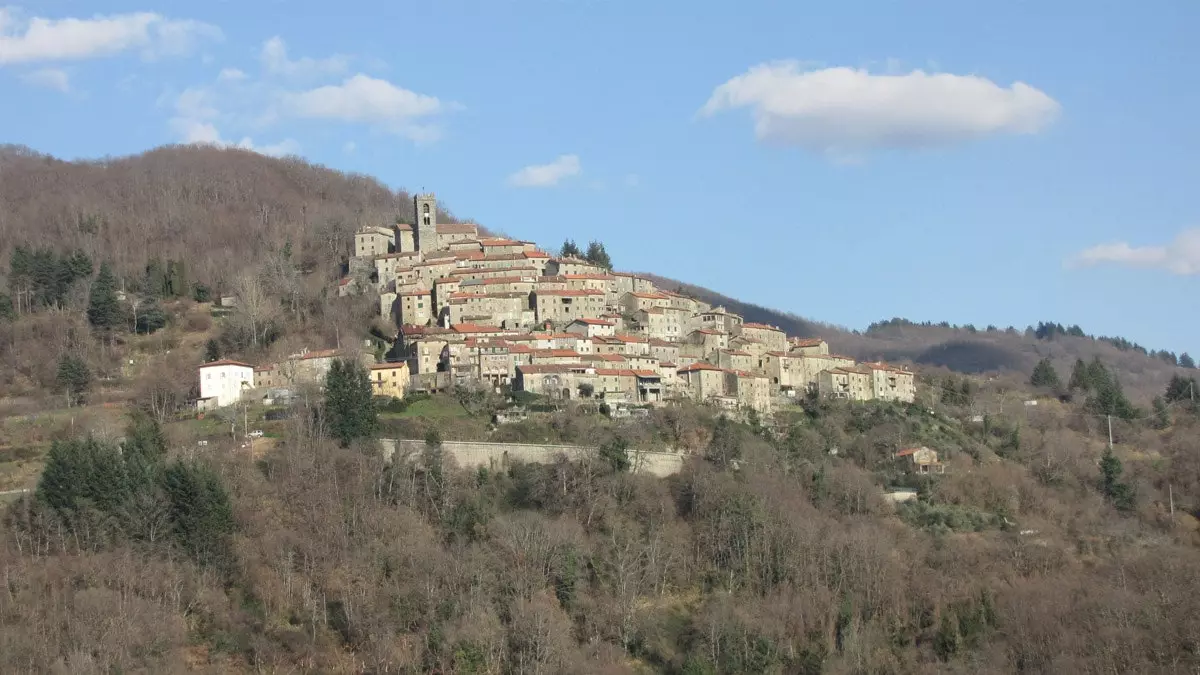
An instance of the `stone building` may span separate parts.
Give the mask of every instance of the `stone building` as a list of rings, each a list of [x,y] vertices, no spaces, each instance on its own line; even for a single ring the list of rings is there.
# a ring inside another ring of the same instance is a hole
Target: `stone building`
[[[869,369],[858,366],[844,366],[821,371],[818,376],[818,392],[822,397],[846,399],[858,401],[870,400],[872,393],[872,374]]]
[[[372,226],[367,226],[360,229],[355,235],[355,256],[359,258],[368,259],[391,253],[395,243],[395,233],[391,228]]]
[[[738,336],[765,345],[765,351],[785,351],[788,346],[786,333],[781,328],[758,323],[744,322],[734,327],[734,331]]]
[[[432,294],[430,290],[422,288],[397,294],[398,298],[397,305],[399,312],[398,320],[400,324],[423,326],[428,324],[435,318]]]
[[[538,323],[550,321],[557,325],[566,325],[578,318],[597,318],[604,313],[604,305],[605,293],[601,291],[565,290],[561,291],[535,291],[536,314]]]
[[[564,328],[566,332],[573,333],[586,336],[590,338],[598,336],[612,336],[616,333],[614,324],[610,321],[602,319],[592,318],[580,318],[572,321]]]

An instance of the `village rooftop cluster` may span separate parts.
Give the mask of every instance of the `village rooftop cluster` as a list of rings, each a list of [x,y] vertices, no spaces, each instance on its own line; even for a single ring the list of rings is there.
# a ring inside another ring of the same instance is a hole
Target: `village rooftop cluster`
[[[824,397],[863,400],[914,401],[915,391],[913,372],[885,363],[857,363],[851,358],[830,353],[825,340],[787,336],[779,327],[749,322],[724,308],[658,287],[648,278],[610,270],[577,257],[554,257],[529,242],[483,236],[473,223],[439,223],[436,201],[431,193],[413,199],[418,223],[358,230],[348,275],[338,283],[340,296],[377,292],[382,316],[395,323],[403,360],[368,364],[376,394],[401,397],[410,390],[435,391],[466,384],[505,387],[557,399],[590,400],[616,406],[657,404],[686,398],[728,409],[769,413],[780,404],[812,392]],[[239,400],[244,392],[287,388],[321,380],[338,352],[327,350],[296,354],[281,363],[258,367],[231,361],[211,362],[200,367],[201,406],[223,406]]]

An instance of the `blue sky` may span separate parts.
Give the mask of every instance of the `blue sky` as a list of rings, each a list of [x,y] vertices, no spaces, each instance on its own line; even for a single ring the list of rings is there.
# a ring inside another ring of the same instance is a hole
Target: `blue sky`
[[[1200,192],[1200,88],[1196,88],[1200,2],[756,2],[609,0],[440,0],[436,2],[42,2],[0,9],[0,138],[67,158],[130,154],[173,141],[239,144],[270,154],[293,152],[328,166],[375,175],[393,187],[434,190],[456,214],[553,248],[565,239],[602,239],[619,267],[680,278],[753,302],[856,328],[888,316],[1019,327],[1045,319],[1079,324],[1092,333],[1122,335],[1151,347],[1200,353]]]

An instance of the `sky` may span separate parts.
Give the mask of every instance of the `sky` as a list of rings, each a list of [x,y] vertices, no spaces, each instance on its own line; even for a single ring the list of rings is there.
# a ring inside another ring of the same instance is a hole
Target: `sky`
[[[1090,333],[1123,336],[1151,348],[1200,353],[1200,92],[1199,3],[1124,0],[857,2],[666,0],[209,1],[201,3],[43,0],[0,8],[0,142],[19,143],[66,159],[127,155],[168,143],[217,143],[273,155],[294,154],[333,168],[373,175],[395,188],[431,191],[456,215],[554,250],[565,240],[602,240],[619,269],[650,272],[702,285],[740,299],[855,329],[889,317],[1022,327],[1044,320],[1080,325]]]

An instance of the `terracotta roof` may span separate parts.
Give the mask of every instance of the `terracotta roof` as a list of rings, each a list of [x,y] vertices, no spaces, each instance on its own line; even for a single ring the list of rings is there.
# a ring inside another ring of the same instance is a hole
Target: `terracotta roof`
[[[571,372],[572,368],[566,364],[539,364],[537,365],[524,364],[516,366],[516,370],[523,374],[543,374],[564,373]]]
[[[550,258],[549,254],[539,250],[535,250],[533,251],[526,251],[518,255],[520,255],[526,258],[548,259]]]
[[[252,365],[242,362],[229,359],[223,359],[206,363],[200,365],[199,368],[203,368],[223,366],[236,366],[240,367],[253,368]]]
[[[644,343],[648,344],[648,338],[633,335],[623,334],[615,334],[617,335],[607,337],[610,340],[614,340],[626,343]]]
[[[344,286],[349,284],[353,281],[350,277],[347,277],[340,280],[339,283],[340,286]]]
[[[476,234],[478,227],[475,223],[437,223],[436,228],[437,234]]]
[[[601,369],[599,368],[595,370],[597,375],[612,376],[620,376],[646,378],[660,378],[659,374],[655,372],[646,370],[618,369]]]
[[[582,360],[589,360],[609,362],[626,362],[627,360],[623,355],[617,354],[588,354],[581,357]]]
[[[682,373],[686,372],[707,371],[712,371],[725,372],[725,369],[719,367],[705,362],[697,362],[679,369],[678,372]]]
[[[744,351],[736,350],[723,349],[721,351],[729,355],[734,356],[745,356],[749,357],[754,355]]]
[[[669,299],[668,297],[659,293],[630,292],[629,294],[636,298],[645,299],[660,299],[664,300]]]
[[[510,283],[533,283],[533,280],[527,277],[515,276],[507,277],[492,277],[481,279],[464,281],[462,285],[494,285]]]
[[[491,246],[495,247],[502,246],[523,246],[525,242],[502,238],[487,238],[479,240],[479,243],[484,246]]]
[[[598,290],[538,290],[534,292],[539,295],[560,296],[568,296],[572,297],[581,296],[603,296],[606,292]]]
[[[611,275],[605,274],[566,274],[561,276],[565,279],[574,280],[609,280],[613,278]]]
[[[510,332],[494,326],[487,326],[470,323],[461,323],[451,326],[451,330],[457,333],[503,333]]]
[[[911,447],[900,450],[896,454],[897,457],[901,457],[913,455],[917,452],[926,448],[920,447]]]
[[[581,323],[587,325],[614,326],[613,322],[599,319],[589,318],[579,318],[572,321],[571,323]]]
[[[532,353],[534,350],[527,345],[521,344],[510,344],[509,347],[509,352],[512,353],[522,353],[520,354]]]
[[[819,346],[825,341],[820,338],[790,338],[789,343],[796,347],[812,347]]]
[[[660,367],[665,368],[676,368],[676,363],[664,361],[659,363]]]
[[[408,291],[398,294],[402,297],[421,297],[431,295],[431,291],[427,290],[416,290],[412,291]]]
[[[389,362],[372,364],[369,368],[372,370],[397,369],[398,368],[407,367],[407,363],[403,361],[397,362]]]
[[[538,350],[533,350],[533,355],[536,357],[566,357],[577,358],[581,356],[580,354],[573,350],[569,349],[542,349]]]
[[[784,332],[780,328],[764,324],[751,322],[744,322],[742,325],[743,328],[747,328],[763,330],[768,330],[780,332]]]
[[[400,231],[413,231],[413,227],[411,224],[403,223],[401,224],[395,224],[395,228]]]

